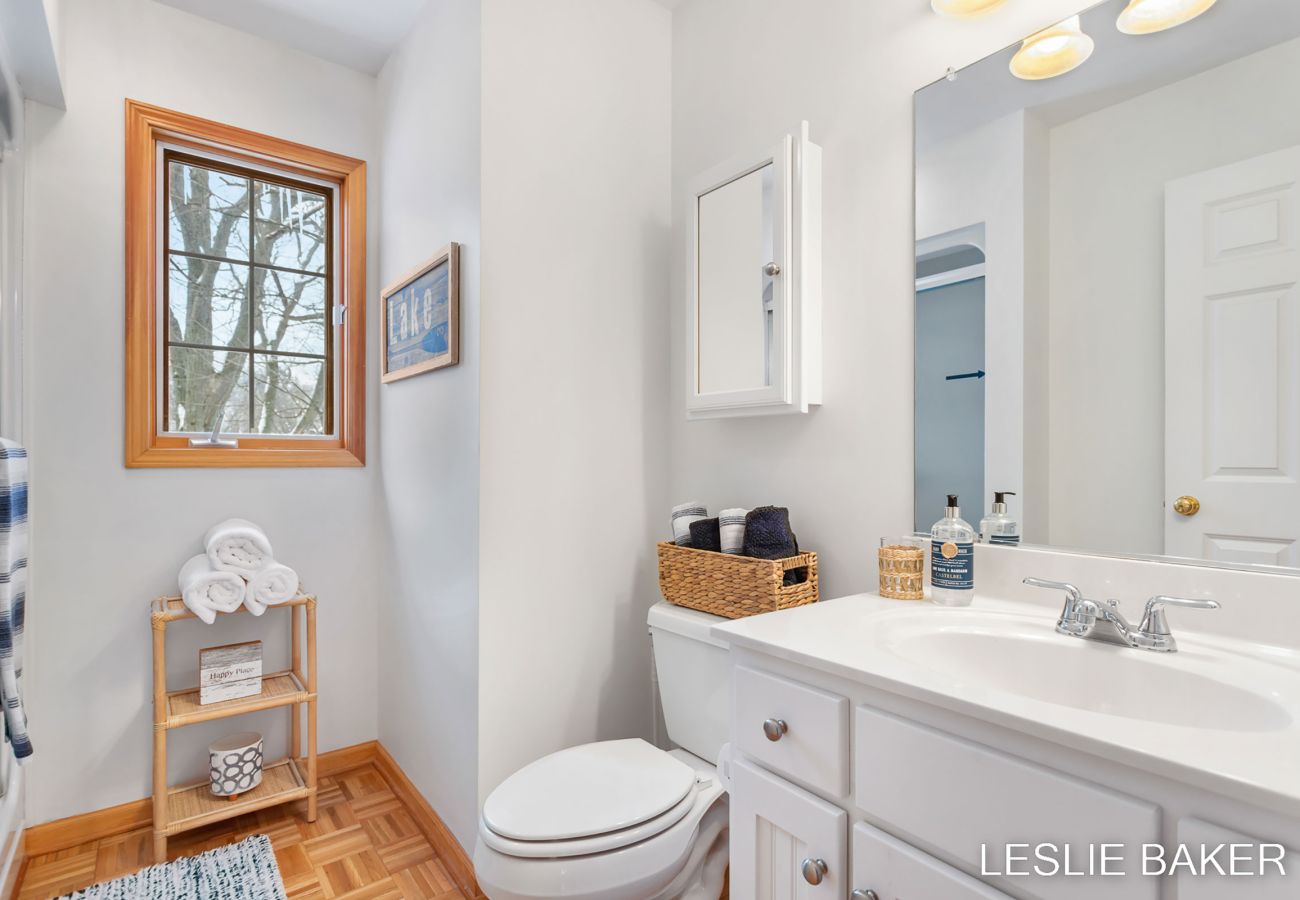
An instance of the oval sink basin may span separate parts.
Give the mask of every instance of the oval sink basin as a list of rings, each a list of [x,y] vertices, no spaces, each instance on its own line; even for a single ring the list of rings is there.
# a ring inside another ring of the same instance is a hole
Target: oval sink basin
[[[937,616],[906,613],[881,622],[876,635],[879,648],[972,687],[984,687],[1029,699],[1094,713],[1174,726],[1233,731],[1262,732],[1282,730],[1292,725],[1293,715],[1281,698],[1300,696],[1300,674],[1247,657],[1202,647],[1171,653],[1156,653],[1058,635],[1050,622],[1016,615],[962,610]]]

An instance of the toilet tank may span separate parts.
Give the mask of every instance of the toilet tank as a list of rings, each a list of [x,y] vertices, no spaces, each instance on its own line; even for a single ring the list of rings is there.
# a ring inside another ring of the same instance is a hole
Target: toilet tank
[[[727,643],[709,635],[709,627],[728,620],[717,616],[680,607],[661,601],[651,608],[648,617],[657,679],[668,736],[673,743],[711,764],[716,763],[721,748],[728,739],[730,695],[730,672]]]

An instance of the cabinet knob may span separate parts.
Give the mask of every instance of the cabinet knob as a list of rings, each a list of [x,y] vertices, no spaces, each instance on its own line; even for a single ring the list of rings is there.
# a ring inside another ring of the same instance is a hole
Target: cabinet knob
[[[768,740],[773,742],[778,741],[788,732],[788,725],[783,719],[770,718],[763,721],[763,731]]]
[[[775,277],[781,274],[781,266],[775,262],[768,262],[763,268],[764,274],[770,277]]]
[[[874,890],[866,889],[868,890],[857,889],[852,892],[850,896],[850,900],[880,900],[879,895]]]
[[[825,861],[821,859],[805,858],[801,865],[801,872],[806,882],[813,886],[821,884],[828,871],[828,867]]]

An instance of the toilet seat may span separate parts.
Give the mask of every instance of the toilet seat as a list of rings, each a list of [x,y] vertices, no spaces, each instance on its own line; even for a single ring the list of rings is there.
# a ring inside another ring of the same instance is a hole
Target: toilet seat
[[[672,755],[638,739],[593,743],[558,751],[520,770],[494,790],[484,805],[479,831],[484,843],[501,853],[526,858],[558,858],[586,855],[624,847],[656,836],[681,820],[696,805],[697,771]]]
[[[586,838],[557,841],[520,841],[502,837],[480,822],[480,836],[486,845],[502,853],[521,858],[562,858],[582,856],[620,848],[654,837],[678,822],[690,812],[696,801],[696,791],[692,790],[674,807],[660,816],[632,827]]]
[[[681,895],[674,886],[694,876],[696,869],[688,870],[696,848],[715,846],[720,834],[724,843],[728,812],[726,791],[715,767],[682,749],[665,752],[692,770],[696,778],[682,806],[688,807],[679,819],[677,807],[628,829],[588,838],[530,842],[503,838],[490,830],[481,816],[473,861],[482,892],[498,900],[661,900]],[[596,849],[606,843],[611,849]]]

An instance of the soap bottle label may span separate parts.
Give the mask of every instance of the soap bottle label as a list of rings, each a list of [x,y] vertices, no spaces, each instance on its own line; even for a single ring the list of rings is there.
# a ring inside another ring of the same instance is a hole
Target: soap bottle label
[[[990,543],[994,544],[1011,545],[1018,545],[1020,542],[1020,536],[1017,534],[1000,534],[994,533],[990,535]]]
[[[974,547],[972,543],[932,540],[931,563],[932,585],[937,588],[953,590],[971,590],[974,586],[973,575]]]

